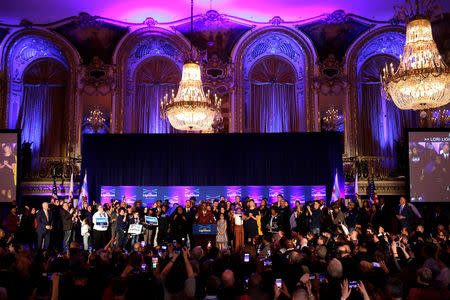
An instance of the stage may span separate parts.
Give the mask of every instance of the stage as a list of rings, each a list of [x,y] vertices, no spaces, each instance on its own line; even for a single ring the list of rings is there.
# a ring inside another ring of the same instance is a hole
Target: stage
[[[282,133],[260,134],[253,133],[215,134],[89,134],[83,135],[82,162],[82,179],[87,171],[89,200],[99,203],[114,197],[120,199],[124,194],[129,201],[136,199],[150,204],[156,199],[163,200],[167,199],[175,203],[184,203],[189,197],[197,195],[200,200],[223,197],[232,198],[239,193],[241,197],[250,196],[258,202],[264,197],[271,199],[278,194],[283,194],[293,205],[297,199],[302,202],[308,201],[315,196],[330,199],[336,172],[339,179],[341,197],[344,197],[344,182],[342,156],[343,146],[343,137],[341,133],[333,132],[314,132],[310,133]]]
[[[141,200],[145,206],[150,206],[157,200],[168,200],[172,207],[178,204],[184,205],[186,200],[191,197],[195,197],[199,201],[218,199],[223,196],[233,202],[236,196],[244,197],[248,196],[252,198],[259,207],[262,198],[267,198],[270,203],[275,202],[279,194],[283,195],[285,199],[289,199],[291,207],[295,207],[295,202],[298,201],[303,204],[308,201],[316,197],[320,199],[324,199],[326,195],[326,186],[143,186],[101,186],[101,204],[110,203],[112,199],[122,200],[124,196],[128,204],[132,205],[137,200]]]

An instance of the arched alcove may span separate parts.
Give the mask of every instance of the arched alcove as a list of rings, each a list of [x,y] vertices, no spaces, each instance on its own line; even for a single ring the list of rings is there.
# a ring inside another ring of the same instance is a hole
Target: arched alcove
[[[134,77],[134,81],[136,85],[133,100],[126,107],[126,116],[129,121],[124,124],[124,128],[126,132],[141,133],[167,133],[175,131],[167,120],[163,120],[160,115],[160,102],[165,94],[171,94],[172,90],[176,93],[179,81],[181,80],[181,72],[179,66],[172,60],[163,56],[152,56],[141,63],[137,66]]]
[[[380,75],[382,68],[387,64],[393,63],[394,67],[399,63],[398,58],[402,54],[405,37],[400,28],[387,27],[362,37],[350,50],[347,59],[349,78],[357,84],[351,87],[349,100],[351,112],[350,117],[347,121],[352,131],[352,144],[354,153],[360,156],[382,157],[381,165],[385,170],[396,171],[398,162],[397,151],[397,142],[404,139],[404,129],[410,127],[416,127],[418,123],[418,116],[416,112],[400,110],[391,102],[384,99],[381,94]]]
[[[34,61],[27,66],[23,73],[23,91],[19,107],[16,128],[23,130],[21,136],[23,142],[32,142],[33,156],[38,157],[52,156],[57,157],[64,156],[67,152],[67,140],[68,122],[67,115],[69,114],[68,105],[67,88],[69,76],[67,67],[59,61],[53,58],[43,58]]]
[[[80,120],[79,116],[80,108],[79,98],[75,91],[77,78],[76,73],[76,68],[80,63],[80,58],[75,48],[63,38],[54,33],[43,30],[33,29],[24,29],[16,32],[8,38],[3,49],[2,56],[2,63],[5,67],[7,82],[7,94],[4,118],[7,128],[16,128],[23,98],[24,92],[24,78],[30,79],[31,74],[26,76],[25,71],[32,70],[28,67],[41,60],[48,61],[40,64],[33,67],[44,68],[43,63],[48,65],[51,60],[53,66],[64,67],[67,73],[65,80],[65,102],[67,111],[72,111],[64,116],[66,124],[71,124],[71,126],[65,126],[64,149],[54,149],[50,151],[37,149],[38,145],[33,144],[33,155],[41,155],[44,153],[63,156],[72,155],[76,156],[79,152]]]
[[[249,33],[241,38],[233,51],[232,58],[236,68],[236,72],[235,77],[237,85],[236,93],[234,93],[231,105],[233,122],[232,127],[232,131],[243,132],[247,131],[251,132],[255,132],[255,128],[249,127],[252,123],[249,117],[253,119],[255,116],[249,111],[250,107],[248,105],[255,98],[252,95],[255,85],[252,81],[250,74],[257,64],[264,63],[266,58],[271,59],[276,58],[283,62],[283,66],[290,66],[289,68],[294,74],[293,86],[295,103],[295,110],[286,113],[290,113],[289,119],[295,119],[299,122],[290,128],[280,129],[276,129],[268,127],[268,130],[262,132],[286,131],[305,131],[311,127],[314,112],[315,110],[309,89],[308,81],[312,74],[312,65],[315,58],[313,48],[308,39],[302,36],[301,33],[294,32],[287,28],[277,27],[275,28],[263,28],[257,31]]]
[[[348,116],[345,120],[345,128],[347,140],[346,142],[347,148],[346,152],[351,156],[359,156],[363,153],[368,153],[363,148],[367,149],[367,145],[362,146],[359,136],[364,135],[364,131],[360,126],[360,111],[359,102],[361,98],[361,85],[359,81],[359,76],[361,68],[367,60],[375,56],[386,56],[397,60],[402,52],[405,39],[404,28],[397,26],[385,26],[373,31],[370,31],[360,37],[349,49],[345,57],[348,79],[350,83],[348,96],[346,106],[346,115]],[[379,61],[380,58],[375,60]]]
[[[295,86],[296,84],[296,73],[294,68],[290,63],[280,56],[274,55],[270,55],[262,58],[255,63],[249,72],[250,90],[250,94],[246,102],[246,124],[247,132],[293,132],[302,130],[300,124],[305,121],[301,117],[299,102],[296,96]]]
[[[139,69],[148,61],[150,62],[154,59],[159,62],[159,67],[155,65],[152,67],[163,68],[167,70],[174,70],[175,65],[178,69],[179,74],[181,74],[182,64],[182,53],[185,53],[189,46],[188,42],[184,37],[176,35],[163,29],[156,28],[146,29],[136,31],[124,38],[118,46],[114,54],[113,59],[121,73],[119,78],[118,87],[119,92],[113,96],[112,132],[139,132],[139,130],[157,132],[167,132],[168,129],[162,129],[164,121],[158,119],[159,125],[155,125],[156,119],[156,114],[152,127],[139,129],[134,125],[135,121],[131,120],[131,113],[130,106],[135,104],[137,92],[149,91],[150,88],[143,88],[144,85],[149,86],[149,82],[146,82],[139,79],[142,73]],[[152,70],[153,75],[147,75],[155,79],[150,80],[151,84],[161,80],[160,75],[156,75]],[[164,78],[167,87],[173,84],[173,78]],[[160,81],[161,92],[165,91]],[[154,96],[160,98],[157,94],[153,93]],[[160,129],[149,129],[158,127]]]

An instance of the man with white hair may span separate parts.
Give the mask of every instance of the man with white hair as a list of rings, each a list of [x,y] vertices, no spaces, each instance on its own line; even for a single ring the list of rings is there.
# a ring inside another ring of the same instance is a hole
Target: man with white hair
[[[97,251],[98,250],[102,248],[106,245],[107,241],[107,239],[106,235],[109,223],[107,214],[104,210],[102,205],[98,205],[98,209],[97,211],[93,216],[93,237],[94,247]]]
[[[49,206],[48,202],[42,202],[42,209],[37,214],[36,218],[37,228],[36,233],[37,231],[37,248],[40,249],[46,250],[49,248],[50,240],[50,233],[53,228],[53,213],[49,210]]]
[[[328,262],[327,271],[331,278],[337,279],[342,278],[343,274],[343,268],[342,264],[338,259],[334,258]]]

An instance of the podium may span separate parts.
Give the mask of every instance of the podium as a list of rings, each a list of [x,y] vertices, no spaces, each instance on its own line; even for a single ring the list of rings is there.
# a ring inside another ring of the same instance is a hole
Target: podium
[[[194,237],[194,246],[200,246],[206,251],[208,243],[211,242],[211,246],[215,246],[216,241],[217,229],[217,224],[213,223],[209,224],[193,224],[192,230]]]

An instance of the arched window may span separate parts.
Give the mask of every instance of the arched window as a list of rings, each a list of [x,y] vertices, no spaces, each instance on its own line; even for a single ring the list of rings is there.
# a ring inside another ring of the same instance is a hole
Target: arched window
[[[294,132],[305,131],[307,122],[306,111],[307,93],[305,92],[307,73],[306,65],[310,62],[310,54],[308,46],[300,35],[285,29],[265,29],[247,36],[239,44],[233,55],[234,62],[242,67],[236,70],[238,80],[242,80],[242,86],[240,83],[232,102],[232,112],[234,126],[233,130],[249,132]]]
[[[160,103],[165,94],[171,94],[173,89],[175,94],[181,77],[181,73],[179,67],[170,59],[166,57],[155,57],[151,57],[138,66],[136,72],[136,83],[135,96],[134,100],[129,107],[131,116],[130,120],[131,132],[142,133],[168,133],[174,131],[169,122],[161,118],[160,113]]]
[[[68,111],[66,86],[68,81],[68,73],[66,67],[60,62],[55,59],[49,58],[45,58],[34,61],[28,65],[23,74],[23,92],[20,104],[16,127],[22,130],[22,141],[32,142],[33,156],[63,156],[66,154],[67,140],[67,121]]]
[[[167,36],[150,35],[144,34],[142,38],[138,37],[130,38],[126,44],[118,50],[117,59],[118,63],[124,71],[124,76],[121,83],[124,87],[123,92],[123,97],[118,97],[114,100],[116,129],[122,127],[125,133],[167,133],[177,132],[170,125],[168,121],[161,119],[160,112],[160,103],[163,97],[166,93],[171,94],[173,88],[175,94],[181,77],[182,61],[181,61],[183,44],[177,39],[173,40]],[[123,111],[118,108],[123,106]]]
[[[381,54],[372,56],[362,63],[358,71],[358,128],[359,154],[365,156],[381,156],[386,157],[385,166],[391,168],[395,168],[397,163],[396,143],[404,138],[404,129],[418,126],[418,117],[416,112],[409,110],[401,110],[395,106],[393,102],[385,100],[381,94],[381,87],[379,77],[383,67],[392,63],[395,69],[399,63],[398,59],[390,55]]]
[[[255,63],[249,73],[249,78],[251,86],[250,96],[247,100],[246,106],[247,114],[246,112],[247,132],[294,132],[302,130],[300,124],[301,122],[299,112],[300,110],[296,95],[295,88],[296,79],[295,70],[286,60],[279,56],[273,55],[264,57]]]

